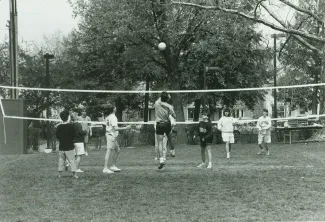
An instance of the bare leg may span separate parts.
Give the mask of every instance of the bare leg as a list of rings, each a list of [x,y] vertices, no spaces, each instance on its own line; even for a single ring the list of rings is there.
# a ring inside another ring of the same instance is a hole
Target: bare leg
[[[172,137],[172,133],[169,133],[167,136],[169,144],[170,144],[170,149],[172,150],[176,149],[175,148]]]
[[[113,158],[112,162],[113,162],[112,164],[114,167],[117,161],[117,159],[119,155],[120,151],[120,147],[118,147],[120,146],[116,147],[115,152],[113,156]]]
[[[163,156],[163,135],[157,135],[158,144],[158,148],[159,158],[162,158]]]
[[[163,157],[166,158],[167,150],[167,144],[168,140],[167,136],[164,135],[163,138]]]
[[[158,142],[158,138],[156,133],[155,135],[155,154],[157,159],[159,159],[159,155]]]
[[[206,147],[202,146],[201,147],[201,153],[202,163],[205,163],[205,157]]]
[[[84,149],[87,156],[88,154],[88,143],[84,143]]]
[[[112,150],[108,148],[106,152],[105,158],[104,169],[107,169],[108,167],[109,158],[111,151]]]
[[[82,156],[78,155],[75,157],[75,161],[76,163],[77,169],[79,169],[80,161],[81,161],[81,157]]]
[[[207,150],[208,156],[208,160],[209,164],[212,163],[212,159],[211,146],[209,145],[208,144],[206,148]]]
[[[230,142],[228,142],[230,141],[226,142],[226,148],[227,158],[230,158],[230,151],[229,146],[230,148]]]

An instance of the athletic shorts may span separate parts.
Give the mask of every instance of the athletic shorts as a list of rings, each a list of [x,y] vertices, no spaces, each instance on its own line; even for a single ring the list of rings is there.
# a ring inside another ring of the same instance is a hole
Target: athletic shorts
[[[107,149],[113,149],[117,150],[119,149],[119,145],[117,141],[117,137],[110,135],[106,134],[107,144]]]
[[[200,145],[201,147],[205,147],[211,145],[212,144],[209,140],[208,142],[204,141],[203,142],[200,138]]]
[[[83,155],[85,154],[84,143],[74,143],[75,155],[79,156],[77,155]]]
[[[234,134],[232,133],[222,133],[222,136],[223,142],[227,142],[234,143]]]
[[[263,142],[266,143],[271,143],[271,136],[270,132],[269,134],[263,134],[259,133],[258,136],[258,144],[262,144]]]
[[[159,135],[165,135],[163,134],[169,135],[170,133],[172,128],[171,127],[171,122],[157,122],[156,127],[156,134]]]

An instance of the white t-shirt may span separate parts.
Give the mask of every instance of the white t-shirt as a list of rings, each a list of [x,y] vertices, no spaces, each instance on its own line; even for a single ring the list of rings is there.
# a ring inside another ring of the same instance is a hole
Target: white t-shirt
[[[231,117],[224,116],[220,118],[218,122],[218,128],[221,132],[226,133],[233,133],[234,129],[233,123],[234,124],[236,122],[234,118],[232,117]]]
[[[271,118],[268,116],[265,117],[265,118],[262,116],[258,119],[256,127],[260,130],[265,130],[261,133],[264,134],[268,134],[270,133],[271,123]]]
[[[118,135],[118,131],[115,130],[114,127],[118,127],[118,121],[116,116],[114,115],[116,114],[111,114],[107,117],[106,118],[106,133],[107,135],[111,135],[115,137],[119,136]]]

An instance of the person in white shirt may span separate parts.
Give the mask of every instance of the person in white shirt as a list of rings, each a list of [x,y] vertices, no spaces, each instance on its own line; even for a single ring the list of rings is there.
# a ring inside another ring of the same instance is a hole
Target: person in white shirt
[[[266,149],[266,155],[267,155],[271,154],[269,152],[268,144],[271,143],[271,119],[268,115],[268,111],[267,109],[263,109],[263,116],[262,116],[258,119],[256,127],[257,127],[259,132],[258,135],[258,144],[260,148],[260,150],[258,153],[260,156]]]
[[[108,109],[109,116],[106,119],[106,133],[107,145],[107,149],[105,157],[105,161],[104,166],[103,173],[112,173],[121,171],[121,169],[117,168],[116,165],[117,159],[120,151],[120,147],[117,141],[118,133],[118,131],[130,129],[131,128],[130,126],[124,127],[118,127],[118,121],[116,115],[115,116],[116,111],[116,107],[111,105]],[[110,168],[108,168],[109,157],[112,150],[116,151],[115,152],[112,159],[112,164]]]
[[[234,128],[234,124],[236,124],[236,122],[234,118],[230,116],[230,111],[227,107],[223,112],[224,116],[219,119],[218,124],[218,128],[222,133],[222,138],[226,145],[227,158],[230,158],[231,144],[235,143],[234,142],[234,132],[233,134]]]

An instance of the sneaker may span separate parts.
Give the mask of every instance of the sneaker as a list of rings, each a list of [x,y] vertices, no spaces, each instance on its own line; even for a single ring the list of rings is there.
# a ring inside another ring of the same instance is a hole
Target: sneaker
[[[266,155],[270,155],[270,153],[271,152],[267,151]]]
[[[174,150],[170,150],[171,156],[174,157],[175,157],[175,148]]]
[[[200,168],[205,167],[207,165],[205,163],[202,163],[196,167]]]
[[[89,155],[88,152],[85,152],[85,156],[88,156]]]
[[[158,169],[162,169],[164,167],[165,163],[163,162],[161,162],[158,167]]]
[[[230,157],[230,153],[227,153],[227,159],[231,158]]]
[[[120,169],[115,166],[111,166],[110,169],[111,171],[115,172],[119,172],[122,170]]]
[[[260,150],[257,154],[260,155],[264,153],[264,150]]]
[[[115,172],[107,168],[104,168],[103,171],[103,173],[111,174]]]
[[[76,172],[78,173],[80,173],[85,172],[80,169],[77,169]]]
[[[212,164],[208,164],[207,169],[212,169]]]

